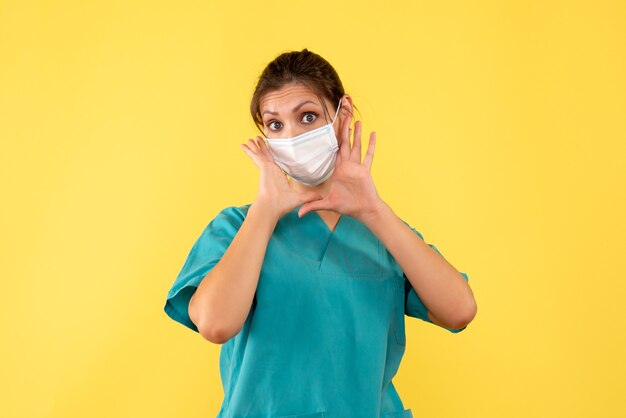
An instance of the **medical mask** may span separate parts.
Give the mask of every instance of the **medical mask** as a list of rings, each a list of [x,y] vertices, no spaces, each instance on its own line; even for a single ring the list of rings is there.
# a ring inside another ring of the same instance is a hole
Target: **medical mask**
[[[336,156],[339,146],[333,127],[336,118],[341,107],[341,99],[335,115],[332,122],[320,127],[291,138],[266,139],[270,151],[277,165],[296,181],[309,186],[317,185],[327,180],[332,174],[335,168]]]

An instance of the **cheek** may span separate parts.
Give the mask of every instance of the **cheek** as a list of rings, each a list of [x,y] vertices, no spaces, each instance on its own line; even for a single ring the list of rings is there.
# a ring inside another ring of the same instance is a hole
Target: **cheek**
[[[335,130],[335,135],[337,139],[338,144],[340,145],[342,141],[342,137],[341,132],[340,130]]]

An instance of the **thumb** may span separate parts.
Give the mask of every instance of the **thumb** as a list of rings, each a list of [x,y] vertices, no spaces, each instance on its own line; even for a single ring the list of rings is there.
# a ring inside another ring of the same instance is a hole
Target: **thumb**
[[[311,211],[316,210],[330,209],[329,202],[317,193],[311,192],[317,195],[317,198],[311,199],[300,208],[298,212],[298,216],[301,217]]]
[[[299,204],[301,205],[309,202],[323,199],[322,195],[316,192],[312,191],[308,191],[308,192],[301,193],[299,194],[300,200]]]

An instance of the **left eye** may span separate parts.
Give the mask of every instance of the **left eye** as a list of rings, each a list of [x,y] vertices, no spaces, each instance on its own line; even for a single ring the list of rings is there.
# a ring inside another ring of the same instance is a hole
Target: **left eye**
[[[317,114],[313,112],[308,112],[304,114],[302,121],[306,123],[310,123],[314,121],[317,117]]]

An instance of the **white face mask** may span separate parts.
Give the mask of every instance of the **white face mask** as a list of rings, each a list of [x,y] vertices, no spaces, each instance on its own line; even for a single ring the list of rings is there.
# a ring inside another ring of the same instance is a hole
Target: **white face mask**
[[[266,139],[270,152],[278,166],[296,181],[309,186],[317,185],[327,180],[332,174],[335,168],[336,154],[339,148],[337,139],[333,128],[334,122],[341,107],[341,99],[335,115],[332,122],[320,127],[291,138]]]

